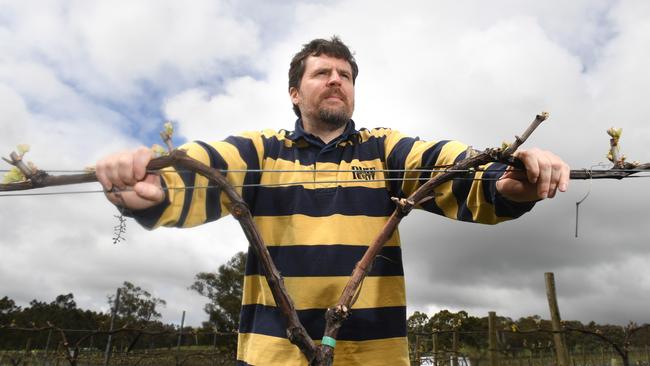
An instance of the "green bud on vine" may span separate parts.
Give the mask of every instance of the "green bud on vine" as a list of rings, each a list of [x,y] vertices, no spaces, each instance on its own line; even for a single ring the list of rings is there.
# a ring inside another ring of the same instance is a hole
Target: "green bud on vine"
[[[172,123],[168,121],[164,124],[164,128],[166,133],[171,136],[173,133],[173,127]]]
[[[21,157],[25,155],[30,149],[30,145],[26,144],[18,144],[17,147],[18,152]]]
[[[162,146],[158,144],[153,144],[151,148],[152,151],[155,157],[159,157],[169,155],[169,152]]]
[[[611,137],[616,141],[618,141],[620,138],[622,134],[622,128],[616,128],[612,127],[607,130],[607,134]]]
[[[26,178],[22,172],[16,167],[12,167],[9,171],[4,174],[3,179],[3,183],[5,184],[16,183],[26,181]]]

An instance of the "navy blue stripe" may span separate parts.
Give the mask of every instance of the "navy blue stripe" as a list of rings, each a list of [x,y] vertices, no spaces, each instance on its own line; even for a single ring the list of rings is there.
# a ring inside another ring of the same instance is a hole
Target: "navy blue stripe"
[[[485,180],[481,180],[484,196],[485,201],[493,205],[496,194],[496,179],[500,178],[508,167],[504,164],[498,163],[492,163],[488,168],[483,174]]]
[[[264,158],[279,159],[293,162],[298,160],[301,165],[308,166],[314,164],[316,161],[324,163],[334,163],[339,164],[343,162],[350,162],[355,159],[362,161],[378,159],[384,160],[384,137],[378,138],[373,137],[362,143],[355,143],[333,149],[329,147],[324,148],[322,152],[319,147],[312,145],[301,145],[299,141],[290,147],[285,147],[284,140],[280,140],[275,136],[263,139],[264,147]]]
[[[385,307],[366,309],[355,309],[351,311],[350,316],[343,324],[338,335],[338,340],[360,341],[377,339],[381,339],[406,336],[406,307]],[[281,311],[275,307],[254,304],[242,306],[240,321],[240,333],[253,333],[286,338],[286,321]],[[313,339],[322,339],[325,327],[325,309],[297,310],[300,321]]]
[[[405,169],[405,165],[406,159],[414,144],[419,139],[407,137],[401,139],[394,147],[387,159],[387,165],[388,169],[401,170]],[[391,195],[397,197],[406,197],[402,189],[402,181],[400,180],[390,181]],[[400,179],[404,177],[404,172],[391,172],[387,175],[392,179]]]
[[[207,189],[206,196],[206,222],[214,221],[221,216],[221,210],[220,197],[221,189],[217,188],[214,182],[210,181],[208,185],[215,188]],[[218,152],[210,145],[201,141],[194,141],[198,144],[205,150],[209,158],[209,166],[216,169],[221,169],[228,170],[228,164]],[[223,173],[223,175],[227,177],[227,172]]]
[[[183,205],[180,216],[176,224],[176,227],[182,227],[184,224],[188,214],[192,199],[194,188],[186,188],[185,193]],[[178,173],[182,180],[185,187],[193,187],[195,184],[196,173],[188,171],[180,171]]]
[[[368,246],[332,245],[298,245],[296,246],[267,246],[274,263],[282,275],[286,277],[315,276],[350,276],[356,264],[367,250]],[[403,270],[400,247],[383,247],[372,267],[369,276],[403,276]],[[246,275],[260,275],[264,273],[253,250],[249,250],[246,266]]]
[[[420,168],[431,168],[436,165],[439,157],[440,153],[445,145],[450,141],[448,140],[443,140],[438,142],[428,149],[423,153],[423,166]],[[443,211],[437,204],[433,198],[420,206],[425,210],[439,215],[444,215]],[[422,173],[420,176],[421,180],[419,184],[423,184],[430,178],[429,173]],[[464,201],[458,204],[460,205],[464,205]],[[454,192],[453,185],[455,182],[452,185],[452,192]],[[458,161],[458,156],[455,160]]]
[[[234,136],[230,136],[225,141],[235,146],[237,149],[242,159],[246,164],[248,169],[252,169],[256,170],[260,169],[260,165],[257,151],[252,140],[248,138]],[[242,197],[247,204],[250,205],[255,201],[256,187],[242,187]],[[252,172],[246,172],[243,184],[246,185],[252,185],[260,183],[260,174]]]
[[[474,181],[475,173],[473,172],[452,181],[452,192],[456,200],[458,209],[456,218],[459,220],[473,222],[473,217],[471,211],[468,209],[466,201]],[[465,158],[468,152],[464,151],[455,158],[454,163],[457,163]]]
[[[433,145],[422,153],[422,164],[418,169],[432,169],[437,163],[440,154],[443,148],[450,140],[441,140]],[[441,215],[445,214],[437,204],[434,199],[431,199],[420,206],[426,211]],[[431,178],[431,173],[420,173],[420,179],[416,188],[422,185]]]
[[[436,143],[422,153],[421,166],[417,169],[433,169],[437,164],[438,159],[441,152],[443,148],[450,140],[443,140]],[[420,174],[420,179],[418,183],[418,187],[423,184],[431,178],[431,173],[426,172]]]
[[[500,195],[496,189],[496,181],[493,179],[500,177],[506,168],[505,164],[496,163],[491,165],[483,175],[484,177],[489,178],[482,182],[486,201],[490,202],[494,204],[496,216],[503,217],[516,218],[531,210],[534,206],[536,202],[513,202]]]
[[[257,199],[252,209],[253,216],[274,216],[300,214],[315,217],[329,216],[334,214],[353,215],[362,215],[376,217],[389,216],[395,207],[389,196],[389,192],[383,188],[349,187],[341,187],[321,189],[306,189],[302,186],[291,186],[289,187],[259,187]]]

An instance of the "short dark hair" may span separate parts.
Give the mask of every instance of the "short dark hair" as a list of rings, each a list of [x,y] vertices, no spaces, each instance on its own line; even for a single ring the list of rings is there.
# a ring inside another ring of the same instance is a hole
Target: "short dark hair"
[[[348,46],[343,43],[338,36],[333,36],[330,40],[322,39],[315,39],[304,45],[301,51],[295,54],[291,61],[288,75],[289,77],[289,90],[293,87],[299,88],[300,82],[304,74],[305,68],[305,60],[310,56],[320,56],[321,54],[345,60],[351,65],[352,74],[353,85],[358,74],[358,66]],[[297,105],[293,104],[293,110],[297,116],[301,117],[300,111]]]

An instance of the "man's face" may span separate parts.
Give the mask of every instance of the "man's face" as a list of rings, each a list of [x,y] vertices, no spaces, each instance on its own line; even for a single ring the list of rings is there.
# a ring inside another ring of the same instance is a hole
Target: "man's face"
[[[334,130],[343,126],[352,116],[354,108],[354,89],[351,65],[345,60],[324,55],[319,56],[309,56],[305,61],[305,71],[298,88],[292,87],[289,92],[293,103],[299,106],[303,119],[316,122],[320,121],[324,123],[326,128]]]

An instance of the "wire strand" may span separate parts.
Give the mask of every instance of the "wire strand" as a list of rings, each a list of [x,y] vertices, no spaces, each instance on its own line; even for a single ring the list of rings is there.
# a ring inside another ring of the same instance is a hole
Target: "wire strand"
[[[365,180],[361,179],[353,180],[336,180],[314,181],[304,181],[281,183],[260,183],[232,185],[235,188],[258,187],[286,187],[300,185],[319,185],[326,184],[349,183],[365,183],[374,182],[397,181],[425,181],[429,178],[385,178],[383,179],[375,179]],[[93,190],[81,191],[76,190],[72,191],[46,192],[20,193],[0,194],[0,197],[10,197],[15,196],[19,197],[28,196],[43,196],[52,195],[75,194],[100,193],[105,193],[105,190]],[[195,186],[173,187],[163,187],[162,189],[167,191],[197,189],[219,189],[219,187],[212,185],[206,186]],[[483,178],[485,179],[457,177],[453,179],[478,180],[498,180],[498,178]],[[125,189],[115,189],[119,192],[128,192],[134,190],[130,188]]]
[[[298,185],[318,185],[329,184],[352,183],[366,183],[381,182],[404,181],[426,181],[430,178],[390,178],[363,180],[365,179],[348,180],[303,181],[282,183],[260,183],[233,185],[234,188],[259,187],[288,187]],[[14,197],[37,196],[53,196],[55,195],[101,193],[105,193],[104,190],[75,190],[71,191],[43,192],[17,193],[1,193],[0,197]],[[162,189],[166,190],[212,189],[219,188],[213,185],[200,186],[168,187]],[[450,180],[493,181],[497,181],[503,178],[491,178],[457,177]],[[650,174],[646,175],[635,175],[627,176],[624,178],[650,178]],[[120,190],[123,191],[130,191],[133,189]]]

